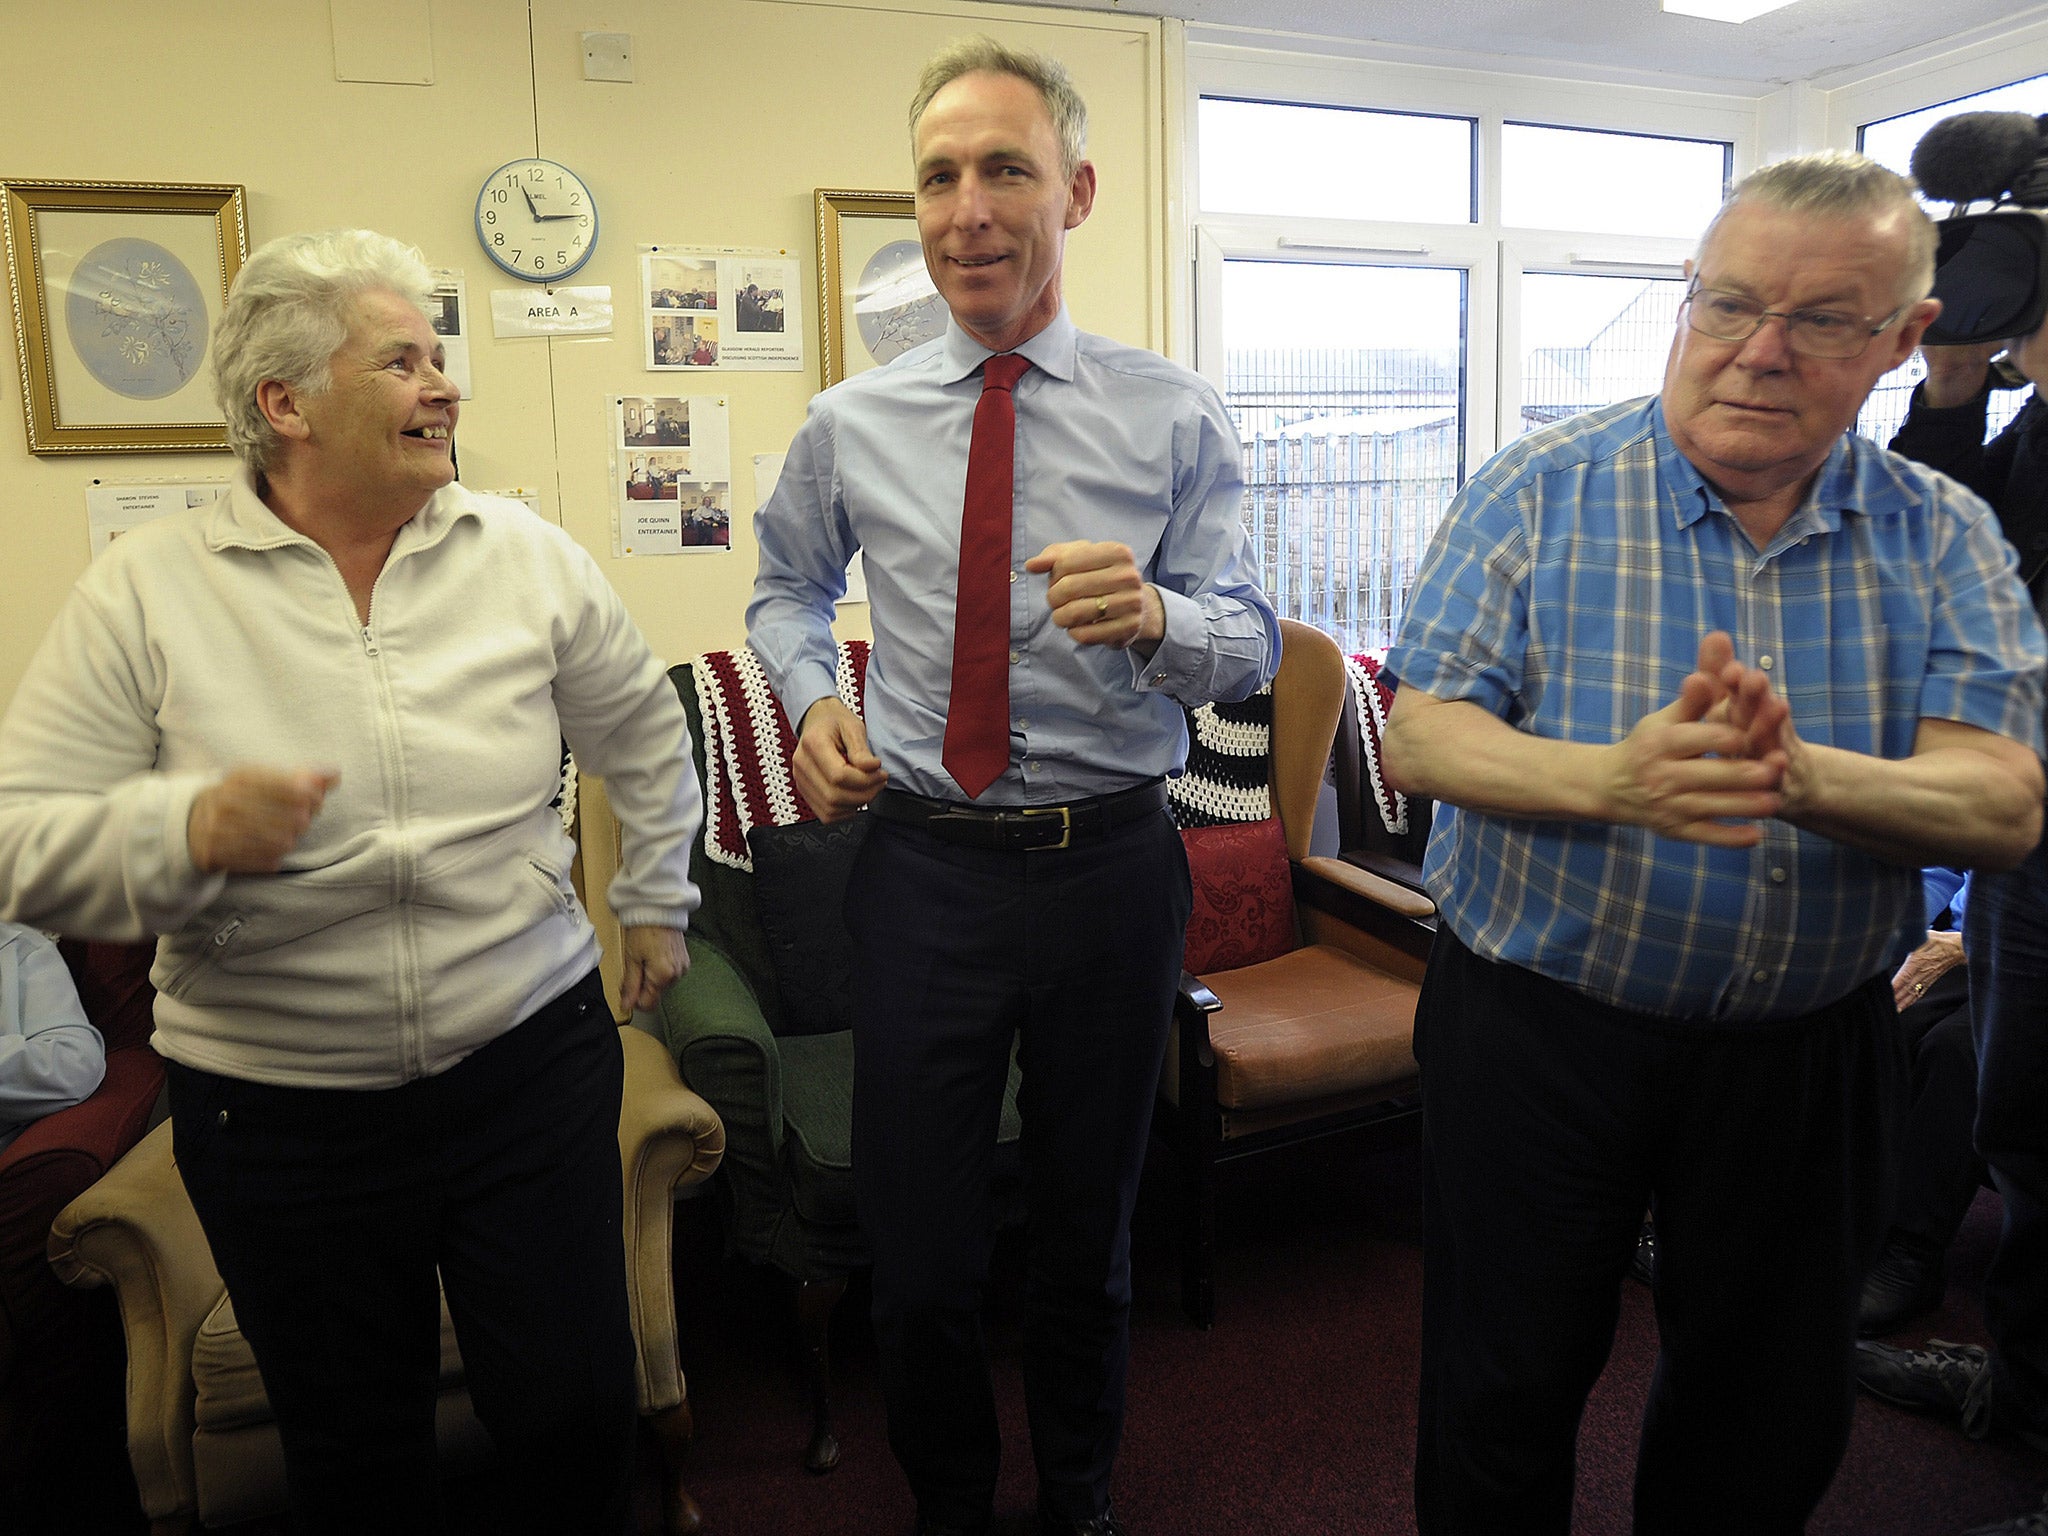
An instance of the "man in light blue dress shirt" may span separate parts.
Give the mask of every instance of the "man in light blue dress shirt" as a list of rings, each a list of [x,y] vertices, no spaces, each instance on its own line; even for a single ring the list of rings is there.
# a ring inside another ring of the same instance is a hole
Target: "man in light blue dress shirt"
[[[992,1159],[1011,1042],[1018,1039],[1028,1207],[1026,1385],[1043,1533],[1118,1536],[1108,1487],[1122,1422],[1130,1295],[1128,1226],[1179,969],[1190,896],[1185,858],[1162,792],[1187,751],[1182,705],[1248,695],[1269,680],[1278,662],[1278,620],[1262,592],[1240,519],[1241,450],[1220,399],[1203,380],[1155,355],[1076,330],[1059,299],[1065,234],[1088,216],[1096,171],[1082,156],[1086,112],[1060,65],[979,39],[947,50],[928,66],[911,113],[918,221],[928,269],[951,314],[946,334],[818,396],[756,525],[760,558],[749,635],[799,736],[795,773],[806,800],[828,821],[871,807],[846,906],[856,945],[854,1167],[861,1219],[874,1256],[874,1308],[892,1445],[913,1489],[920,1533],[982,1533],[990,1523],[1000,1445],[978,1314],[995,1224]],[[992,783],[967,791],[946,767],[948,715],[985,701],[952,697],[963,500],[984,363],[1005,352],[1030,363],[1015,386],[1014,495],[1006,581],[1008,757]],[[836,697],[831,616],[855,550],[863,550],[874,635],[862,721]]]
[[[1934,232],[1906,182],[1859,156],[1819,155],[1767,166],[1740,185],[1703,238],[1660,396],[1603,409],[1524,437],[1485,466],[1454,502],[1424,562],[1390,666],[1401,684],[1383,747],[1390,782],[1441,802],[1424,869],[1442,919],[1416,1021],[1426,1115],[1425,1286],[1416,1508],[1423,1534],[1569,1529],[1578,1416],[1606,1358],[1642,1209],[1655,1206],[1661,1355],[1642,1430],[1635,1528],[1662,1533],[1802,1531],[1846,1445],[1860,1276],[1883,1236],[1904,1067],[1888,976],[1919,935],[1922,865],[2012,867],[2040,836],[2043,637],[1991,512],[1963,487],[1849,435],[1868,390],[1911,353],[1931,318]]]

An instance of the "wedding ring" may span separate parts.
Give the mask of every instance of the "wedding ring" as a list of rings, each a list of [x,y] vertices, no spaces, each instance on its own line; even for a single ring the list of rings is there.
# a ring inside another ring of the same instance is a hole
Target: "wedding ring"
[[[1915,982],[1912,987],[1913,992],[1917,995],[1925,992],[1925,984],[1920,982]]]
[[[1098,623],[1107,617],[1108,605],[1106,596],[1097,596],[1096,601],[1096,616]]]

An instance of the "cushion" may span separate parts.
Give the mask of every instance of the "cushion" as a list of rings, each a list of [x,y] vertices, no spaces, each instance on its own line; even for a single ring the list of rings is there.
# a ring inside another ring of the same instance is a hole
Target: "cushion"
[[[1186,935],[1185,968],[1201,976],[1271,960],[1296,948],[1299,941],[1284,830],[1275,816],[1263,820],[1183,829],[1195,899]]]
[[[782,1007],[784,1035],[843,1031],[853,1024],[850,1001],[854,948],[843,917],[848,877],[868,829],[866,816],[855,816],[832,824],[809,820],[788,826],[754,827],[747,836],[754,867],[754,894]]]
[[[1383,972],[1353,955],[1326,945],[1299,948],[1277,959],[1215,977],[1210,984],[1224,1006],[1210,1018],[1210,1039],[1217,1063],[1217,1100],[1225,1109],[1243,1111],[1328,1098],[1412,1081],[1418,1071],[1411,1048],[1418,984]]]

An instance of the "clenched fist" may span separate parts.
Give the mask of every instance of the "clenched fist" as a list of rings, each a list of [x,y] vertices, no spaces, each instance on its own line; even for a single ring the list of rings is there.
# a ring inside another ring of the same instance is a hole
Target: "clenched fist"
[[[254,874],[275,872],[306,832],[339,778],[338,773],[309,769],[286,770],[251,766],[235,769],[195,798],[188,820],[188,843],[195,868],[208,873]]]

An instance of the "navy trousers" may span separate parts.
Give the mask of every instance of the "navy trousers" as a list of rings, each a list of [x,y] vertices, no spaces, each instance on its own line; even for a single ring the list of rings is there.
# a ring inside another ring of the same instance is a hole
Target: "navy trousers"
[[[1416,1497],[1421,1536],[1564,1536],[1570,1527],[1579,1417],[1610,1352],[1622,1284],[1646,1205],[1653,1203],[1660,1247],[1656,1299],[1661,1348],[1642,1428],[1635,1493],[1635,1529],[1649,1536],[1788,1536],[1802,1530],[1846,1447],[1852,1411],[1854,1327],[1863,1272],[1881,1240],[1891,1201],[1891,1138],[1903,1099],[1904,1057],[1886,977],[1879,976],[1806,1019],[1736,1030],[1657,1019],[1600,1004],[1530,971],[1481,959],[1440,927],[1418,1008],[1416,1038],[1425,1105],[1425,1275]]]
[[[891,1443],[926,1519],[969,1530],[990,1519],[1001,1446],[979,1313],[997,1224],[993,1180],[998,1120],[1013,1040],[1019,1042],[1027,1220],[1025,1389],[1042,1505],[1071,1520],[1103,1512],[1123,1420],[1131,1289],[1128,1232],[1177,982],[1191,897],[1184,847],[1164,811],[1072,849],[1024,853],[955,847],[916,827],[875,819],[848,884],[847,921],[856,943],[854,1169],[859,1215],[874,1256],[873,1306]]]
[[[434,1421],[439,1351],[438,1265],[474,1406],[504,1463],[490,1482],[504,1494],[497,1530],[618,1536],[627,1518],[637,1404],[622,1242],[621,1167],[616,1143],[624,1057],[597,973],[446,1072],[385,1091],[306,1090],[265,1085],[169,1064],[176,1160],[276,1412],[294,1521],[305,1532],[432,1532],[440,1530]]]
[[[1981,872],[1974,877],[1965,928],[1979,1066],[1975,1142],[2003,1199],[2003,1228],[1985,1283],[1984,1316],[1992,1342],[1992,1400],[1994,1420],[2038,1435],[2048,1433],[2048,848],[2037,847],[2017,870],[1998,876]]]

